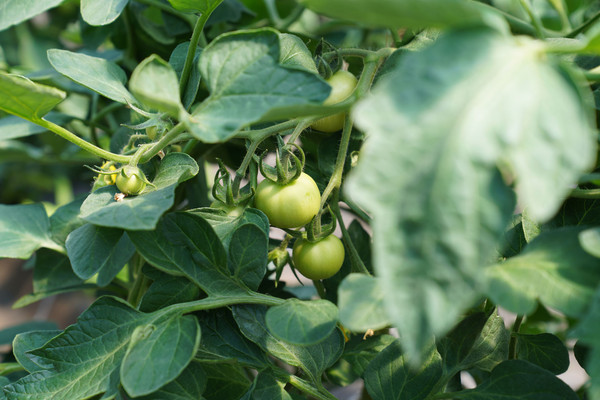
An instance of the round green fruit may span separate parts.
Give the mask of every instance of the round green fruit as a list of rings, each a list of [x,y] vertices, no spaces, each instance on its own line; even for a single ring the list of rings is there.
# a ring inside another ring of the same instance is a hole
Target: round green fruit
[[[316,242],[310,242],[304,239],[299,239],[294,243],[292,255],[295,268],[303,275],[308,278],[314,280],[318,280],[330,278],[338,272],[343,264],[345,253],[344,247],[340,239],[333,235],[330,235]]]
[[[327,81],[332,88],[330,94],[323,104],[326,105],[331,105],[336,104],[348,98],[354,90],[357,84],[357,79],[353,74],[347,71],[339,70],[330,77]],[[346,113],[339,113],[318,120],[311,125],[312,128],[319,131],[328,133],[338,131],[343,129]]]

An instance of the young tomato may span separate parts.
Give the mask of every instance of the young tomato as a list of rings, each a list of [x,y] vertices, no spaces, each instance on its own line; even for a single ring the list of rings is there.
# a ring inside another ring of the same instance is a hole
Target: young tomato
[[[263,180],[258,186],[254,197],[255,207],[265,213],[273,226],[281,228],[295,228],[303,226],[310,222],[320,209],[321,196],[318,187],[312,178],[304,172],[297,179],[285,185],[280,185],[267,179]]]
[[[299,239],[294,243],[292,256],[295,268],[303,275],[308,278],[314,280],[320,280],[329,278],[337,273],[343,264],[345,253],[344,247],[340,239],[333,235],[330,235],[319,241],[314,243],[303,239]]]
[[[116,184],[118,189],[123,193],[127,195],[137,195],[141,193],[146,186],[146,178],[144,173],[138,167],[127,165],[122,168],[116,179]]]
[[[351,72],[339,70],[330,77],[327,81],[332,88],[329,97],[324,101],[323,105],[332,105],[341,102],[350,96],[354,90],[357,84],[357,80]],[[338,131],[342,129],[344,124],[345,113],[339,113],[318,120],[311,125],[312,128],[319,131],[328,133]]]

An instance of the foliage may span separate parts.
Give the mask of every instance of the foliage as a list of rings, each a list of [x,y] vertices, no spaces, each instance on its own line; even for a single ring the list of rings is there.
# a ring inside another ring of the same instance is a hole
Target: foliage
[[[418,0],[28,0],[4,0],[0,14],[0,257],[26,260],[33,269],[33,291],[15,302],[17,308],[66,292],[83,291],[95,299],[74,324],[61,330],[51,321],[33,321],[0,331],[0,344],[12,346],[0,358],[0,399],[270,399],[334,399],[337,387],[364,380],[364,399],[600,399],[600,170],[597,160],[600,60],[600,8],[593,0]],[[569,368],[569,346],[576,340],[575,354],[591,378],[577,393],[556,376]],[[262,198],[265,186],[276,192],[294,188],[285,198]],[[302,279],[303,287],[280,277],[299,273],[323,280]],[[460,378],[469,372],[477,386],[467,389]],[[518,314],[510,329],[501,309]],[[291,252],[303,245],[302,256]]]

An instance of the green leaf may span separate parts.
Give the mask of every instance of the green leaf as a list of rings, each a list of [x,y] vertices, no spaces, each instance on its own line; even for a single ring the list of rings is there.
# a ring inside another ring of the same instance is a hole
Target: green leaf
[[[488,379],[479,384],[477,388],[453,393],[453,398],[475,400],[501,400],[505,399],[536,400],[577,400],[578,397],[569,386],[550,372],[546,370],[522,360],[509,360],[502,363],[495,368]]]
[[[241,400],[292,400],[292,398],[285,388],[286,383],[278,380],[272,372],[268,370],[265,370],[258,373],[251,388]]]
[[[170,274],[186,276],[195,283],[207,293],[219,296],[235,293],[239,294],[248,292],[241,283],[231,278],[227,265],[227,257],[224,248],[209,224],[201,218],[192,214],[184,212],[166,214],[158,224],[155,231],[132,231],[128,233],[139,253],[151,264],[161,270]]]
[[[67,93],[52,87],[35,83],[25,77],[17,75],[11,75],[0,72],[0,109],[9,113],[30,121],[34,122],[38,121],[58,104],[65,99]]]
[[[191,315],[170,318],[155,325],[153,324],[140,325],[134,330],[120,368],[121,382],[127,393],[134,397],[150,394],[178,376],[189,363],[193,357],[199,345],[201,333],[197,319]]]
[[[590,254],[596,257],[600,257],[600,228],[591,228],[580,232],[579,236],[579,240],[582,248]]]
[[[501,26],[496,10],[468,0],[371,0],[367,2],[359,0],[300,0],[301,4],[314,11],[340,19],[354,21],[364,25],[379,27],[399,28],[404,27],[420,28],[429,27],[450,27],[488,24]]]
[[[303,41],[298,37],[294,35],[285,33],[279,33],[280,47],[280,54],[279,63],[283,66],[290,68],[295,68],[305,70],[313,73],[318,74],[317,68],[310,52]]]
[[[197,174],[199,170],[197,163],[189,156],[183,153],[170,153],[163,159],[153,182],[156,187],[148,185],[143,193],[138,196],[127,197],[121,201],[115,201],[114,196],[118,191],[115,186],[108,186],[97,190],[90,194],[82,205],[80,217],[86,221],[95,225],[133,230],[145,230],[154,229],[161,215],[173,206],[175,188],[178,184],[191,178]]]
[[[482,312],[475,313],[462,320],[455,328],[439,341],[438,350],[443,360],[444,369],[447,374],[452,375],[458,371],[476,368],[486,371],[490,371],[498,364],[508,358],[508,350],[510,335],[506,329],[502,318],[495,311],[489,315]]]
[[[513,192],[503,181],[497,167],[516,175],[516,187],[522,204],[536,210],[534,217],[539,220],[548,219],[555,213],[582,171],[590,168],[596,150],[589,117],[589,108],[568,72],[550,58],[541,56],[537,44],[528,40],[517,41],[486,28],[448,32],[423,51],[405,53],[398,66],[376,85],[371,96],[357,106],[354,114],[357,126],[369,134],[360,161],[347,181],[346,193],[373,215],[374,258],[389,317],[398,328],[408,355],[416,357],[430,335],[443,333],[452,326],[463,309],[470,306],[483,288],[481,266],[489,263],[512,216],[515,204]]]
[[[256,225],[252,224],[246,224],[236,229],[231,238],[229,245],[229,267],[232,275],[241,281],[248,287],[253,290],[257,290],[267,271],[268,257],[268,235]]]
[[[17,335],[25,332],[34,331],[54,330],[58,327],[54,322],[48,321],[30,321],[14,326],[0,330],[0,345],[12,344],[13,340]]]
[[[546,333],[536,335],[517,334],[517,358],[529,362],[545,369],[556,375],[563,373],[569,368],[569,353],[564,343],[559,338],[552,334]]]
[[[180,11],[194,13],[210,13],[224,0],[168,0],[172,7]]]
[[[139,307],[140,311],[147,312],[155,311],[173,304],[181,303],[191,301],[198,299],[200,292],[198,286],[186,278],[167,274],[153,268],[144,268],[142,272],[154,281],[144,294]]]
[[[74,272],[81,279],[86,280],[98,273],[97,284],[102,287],[108,285],[119,272],[135,252],[135,248],[123,230],[119,229],[99,227],[91,224],[86,224],[71,233],[67,238],[66,243],[67,252]]]
[[[286,342],[303,346],[318,343],[331,335],[336,327],[338,314],[338,309],[334,304],[326,300],[303,301],[293,298],[285,301],[283,304],[269,308],[266,314],[266,325],[271,334],[277,338]]]
[[[538,300],[546,306],[554,308],[571,317],[579,317],[584,314],[600,280],[600,259],[593,257],[582,248],[579,242],[579,234],[585,228],[577,227],[569,227],[543,232],[525,247],[520,255],[510,258],[505,262],[486,269],[489,287],[488,294],[493,301],[511,311],[520,314],[529,314],[535,310]]]
[[[203,368],[208,379],[206,389],[203,396],[207,400],[239,400],[243,394],[247,391],[250,386],[247,373],[241,366],[234,364],[204,364]]]
[[[228,215],[221,212],[217,212],[212,208],[201,208],[196,210],[190,210],[190,213],[200,216],[207,221],[211,225],[215,232],[219,237],[225,248],[228,249],[233,235],[240,227],[246,224],[253,224],[260,228],[268,236],[270,226],[266,215],[257,209],[250,208],[246,208],[243,214],[237,217]]]
[[[63,254],[51,250],[41,249],[36,252],[33,279],[33,294],[27,295],[22,297],[13,304],[13,308],[20,308],[54,295],[86,289],[96,288],[95,284],[84,284],[82,280],[74,274],[69,259]]]
[[[11,26],[18,24],[61,4],[65,0],[30,0],[25,2],[22,0],[3,0],[0,10],[0,32]]]
[[[201,77],[199,69],[199,60],[202,49],[196,48],[196,50],[192,66],[191,74],[188,81],[182,97],[182,101],[185,108],[188,109],[193,103],[199,88]],[[180,79],[184,68],[187,52],[189,48],[190,42],[186,42],[178,45],[173,51],[169,59],[169,63],[176,72],[178,79]]]
[[[0,204],[0,257],[28,259],[39,248],[44,247],[61,250],[61,246],[54,242],[50,236],[50,223],[43,205],[39,204],[17,205],[4,205]]]
[[[232,317],[230,312],[223,310],[218,310],[204,313],[200,320],[200,324],[202,332],[202,341],[195,359],[210,361],[235,361],[259,370],[264,369],[270,362],[264,352],[255,344],[251,342],[243,336]]]
[[[318,344],[306,346],[298,346],[279,340],[267,330],[265,317],[267,310],[265,306],[256,306],[244,305],[233,307],[233,313],[234,317],[243,334],[268,353],[293,366],[301,368],[313,382],[320,382],[322,373],[341,356],[344,346],[344,337],[337,328],[327,337]]]
[[[165,61],[157,55],[152,55],[140,63],[133,72],[129,83],[129,87],[136,97],[142,101],[145,105],[151,109],[167,113],[174,117],[178,117],[183,107],[180,101],[179,88],[179,81],[177,75],[169,63]]]
[[[85,22],[86,22],[90,25],[95,26],[106,25],[117,19],[130,0],[81,0],[81,14]]]
[[[47,51],[48,59],[51,64],[59,73],[88,88],[112,100],[125,104],[138,104],[138,102],[127,89],[124,84],[127,82],[127,77],[123,69],[113,62],[102,58],[64,50],[52,49]]]
[[[111,297],[102,297],[95,302],[78,318],[78,322],[39,348],[27,352],[29,359],[42,369],[3,388],[7,399],[21,399],[25,396],[31,400],[68,400],[86,398],[105,393],[105,399],[118,393],[119,381],[119,371],[126,376],[129,371],[123,371],[122,364],[139,368],[143,365],[147,373],[134,385],[133,389],[159,387],[174,379],[190,361],[198,344],[199,328],[191,328],[190,318],[175,314],[156,313],[144,314],[134,309],[122,300]],[[158,375],[153,368],[161,369]],[[151,332],[146,337],[142,332]],[[144,350],[152,346],[152,351]]]
[[[63,331],[55,330],[56,326],[55,324],[54,327],[47,330],[32,330],[21,333],[16,336],[13,343],[13,353],[18,362],[29,372],[32,373],[43,370],[43,368],[31,361],[27,352],[41,347],[53,338],[59,335]],[[38,326],[36,329],[40,329]]]
[[[277,117],[270,117],[266,119],[282,119],[297,116],[297,107],[313,103],[320,103],[328,96],[330,88],[319,76],[306,71],[286,68],[279,65],[280,49],[278,33],[270,29],[262,29],[253,31],[239,31],[222,35],[209,44],[204,50],[200,58],[200,70],[210,94],[206,100],[193,109],[192,115],[185,122],[193,135],[204,142],[223,142],[230,138],[243,127],[266,118],[271,111],[278,111]]]
[[[425,399],[442,376],[442,359],[434,347],[423,358],[423,364],[416,370],[410,368],[403,356],[400,344],[396,339],[372,360],[365,371],[364,379],[366,389],[373,400],[396,400]]]
[[[359,377],[363,375],[370,362],[387,347],[397,339],[391,335],[385,334],[384,335],[370,336],[367,337],[355,336],[347,342],[344,350],[343,359],[348,361],[354,373]]]
[[[175,380],[164,386],[157,391],[147,396],[136,398],[136,400],[154,400],[158,399],[163,400],[203,400],[202,395],[206,388],[207,379],[204,371],[200,364],[192,361]]]
[[[84,196],[80,196],[74,200],[60,207],[53,212],[49,219],[51,236],[54,241],[62,245],[64,245],[69,234],[74,230],[86,223],[79,218],[80,210],[82,204],[85,198]]]
[[[377,278],[361,274],[355,273],[347,276],[340,285],[338,290],[340,321],[344,326],[352,331],[360,332],[370,329],[376,330],[389,325],[389,319],[385,311],[384,302],[384,295]]]

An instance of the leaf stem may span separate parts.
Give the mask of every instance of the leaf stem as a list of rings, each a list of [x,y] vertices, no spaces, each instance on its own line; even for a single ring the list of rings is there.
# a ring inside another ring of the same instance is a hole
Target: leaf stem
[[[362,273],[368,276],[372,276],[366,267],[357,250],[352,241],[348,231],[347,230],[341,214],[338,201],[331,204],[331,209],[335,216],[338,222],[338,226],[339,226],[342,233],[342,237],[346,246],[350,252],[351,269],[353,273],[354,272]]]
[[[571,38],[573,38],[580,34],[584,32],[594,24],[600,17],[600,11],[597,12],[597,13],[593,15],[590,19],[586,21],[582,24],[567,34],[566,37]]]
[[[195,25],[188,49],[184,66],[181,76],[180,81],[180,94],[182,95],[185,91],[186,86],[188,82],[192,67],[193,61],[195,57],[197,47],[206,22],[210,16],[212,12],[208,12],[200,15],[197,20]]]
[[[546,38],[543,26],[541,21],[537,15],[534,11],[529,1],[530,0],[520,0],[521,5],[530,18],[536,31],[538,37],[542,39]]]
[[[313,280],[313,283],[315,288],[321,299],[326,299],[326,295],[325,288],[323,284],[320,280]]]
[[[140,159],[140,162],[143,163],[147,162],[158,153],[171,142],[178,137],[181,132],[185,129],[185,125],[181,122],[176,125],[169,131],[158,141],[154,143],[146,150],[144,152]]]
[[[306,381],[294,375],[289,374],[289,383],[296,388],[308,394],[317,399],[322,400],[337,400],[334,396],[323,388],[321,388],[318,390]]]
[[[68,130],[52,122],[42,119],[38,119],[33,121],[31,121],[55,133],[65,139],[75,144],[81,148],[104,159],[114,161],[120,163],[128,163],[132,156],[120,155],[107,151],[84,140]]]
[[[286,301],[283,299],[255,292],[247,292],[245,293],[237,293],[234,295],[223,296],[211,295],[209,297],[199,300],[184,303],[180,303],[169,306],[161,310],[166,313],[177,312],[184,314],[197,311],[213,309],[230,306],[238,304],[257,304],[269,306],[274,306],[282,304]]]
[[[599,199],[600,197],[600,189],[582,189],[576,188],[571,191],[570,196],[571,197],[575,198],[588,199]]]
[[[270,136],[283,131],[294,128],[298,123],[298,119],[294,119],[288,121],[273,125],[266,128],[255,130],[251,130],[241,131],[237,133],[234,137],[240,139],[260,140],[261,139],[263,140]]]
[[[509,350],[508,359],[517,359],[517,351],[516,347],[518,338],[517,337],[520,327],[523,321],[524,317],[523,315],[517,315],[516,319],[512,327],[511,332],[511,336],[509,344]]]

